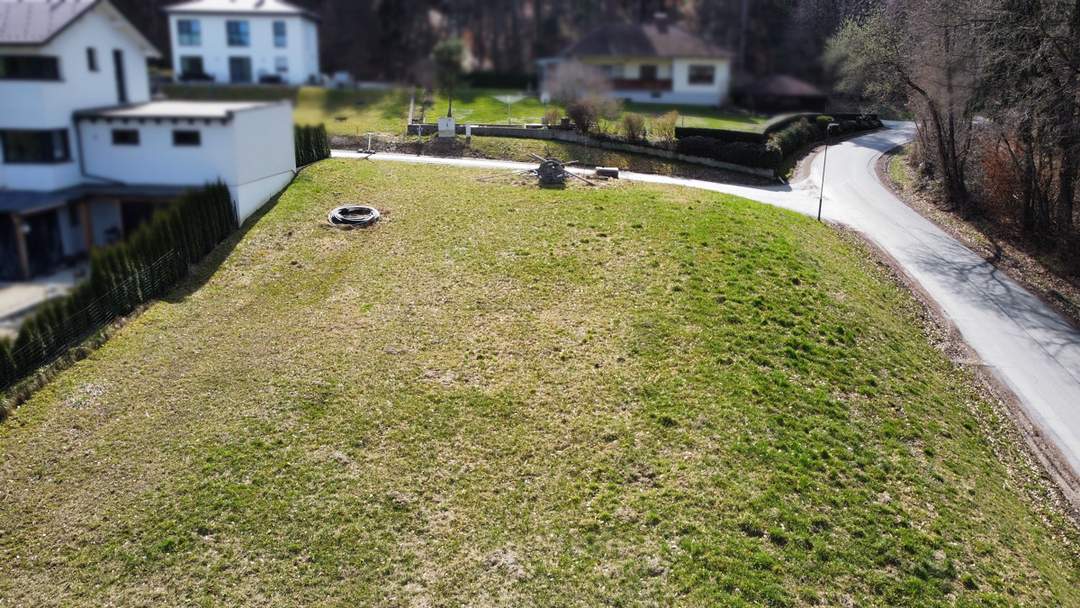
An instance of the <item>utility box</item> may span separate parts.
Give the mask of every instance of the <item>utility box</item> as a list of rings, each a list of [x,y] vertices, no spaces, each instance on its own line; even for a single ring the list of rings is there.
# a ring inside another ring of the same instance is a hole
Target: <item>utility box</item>
[[[456,135],[456,121],[451,117],[442,117],[437,120],[438,134],[438,138],[454,138]]]

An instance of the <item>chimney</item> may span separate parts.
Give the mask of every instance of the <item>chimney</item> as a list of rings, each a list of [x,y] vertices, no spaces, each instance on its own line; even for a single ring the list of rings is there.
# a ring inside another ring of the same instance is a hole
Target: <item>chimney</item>
[[[659,11],[654,13],[653,20],[660,32],[665,34],[671,21],[668,13],[664,11]]]

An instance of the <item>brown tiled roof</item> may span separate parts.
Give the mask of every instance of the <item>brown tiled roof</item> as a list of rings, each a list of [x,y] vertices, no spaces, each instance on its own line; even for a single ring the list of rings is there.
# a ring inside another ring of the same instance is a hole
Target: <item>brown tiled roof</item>
[[[757,79],[750,83],[744,88],[744,92],[756,96],[791,97],[818,97],[825,96],[824,92],[812,84],[788,75],[773,75]]]
[[[636,25],[632,24],[609,25],[593,31],[561,53],[563,57],[602,57],[727,58],[732,56],[731,52],[708,42],[676,24],[649,23]]]

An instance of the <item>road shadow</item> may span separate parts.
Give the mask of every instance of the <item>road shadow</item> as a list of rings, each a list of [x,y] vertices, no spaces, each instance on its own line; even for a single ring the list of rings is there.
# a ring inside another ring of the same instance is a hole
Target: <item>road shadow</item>
[[[963,302],[1011,320],[1041,345],[1046,352],[1057,359],[1080,381],[1080,369],[1073,364],[1080,364],[1080,333],[1065,319],[1039,298],[1011,279],[991,262],[980,257],[950,237],[926,231],[918,235],[920,244],[917,249],[911,247],[905,252],[913,261],[918,270],[937,278],[941,283],[949,285],[954,293],[962,298]]]

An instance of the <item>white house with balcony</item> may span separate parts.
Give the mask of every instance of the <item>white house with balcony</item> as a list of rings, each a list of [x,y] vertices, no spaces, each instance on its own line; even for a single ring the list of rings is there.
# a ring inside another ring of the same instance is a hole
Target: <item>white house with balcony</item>
[[[257,83],[283,83],[293,85],[315,82],[320,78],[318,17],[311,12],[281,0],[192,0],[167,7],[174,75],[177,81],[207,81],[238,84]]]
[[[610,80],[612,97],[628,102],[712,106],[723,106],[730,101],[732,75],[731,64],[733,53],[710,43],[671,20],[666,14],[660,13],[649,23],[608,25],[593,31],[566,49],[559,56],[537,60],[542,100],[546,103],[551,97],[550,89],[560,66],[570,62],[577,62],[594,67]]]
[[[0,0],[0,281],[21,279],[50,273],[87,255],[90,249],[122,239],[155,211],[185,190],[221,180],[230,187],[238,217],[243,220],[290,182],[295,173],[292,115],[289,103],[151,101],[146,61],[160,54],[108,0]]]

